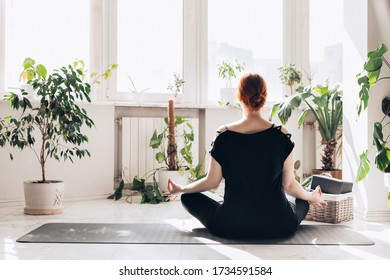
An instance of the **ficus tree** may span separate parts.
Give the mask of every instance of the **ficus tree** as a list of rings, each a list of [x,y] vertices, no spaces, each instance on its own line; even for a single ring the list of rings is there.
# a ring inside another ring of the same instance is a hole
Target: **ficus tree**
[[[27,98],[28,94],[22,87],[19,92],[10,92],[5,95],[5,99],[15,112],[15,116],[6,116],[0,119],[0,146],[7,145],[21,150],[32,149],[40,165],[41,171],[41,178],[40,183],[46,182],[46,166],[48,158],[53,158],[57,160],[69,160],[73,162],[74,157],[80,158],[90,156],[90,152],[82,146],[88,141],[88,137],[81,131],[84,125],[91,127],[95,125],[85,110],[78,105],[80,101],[90,102],[91,85],[83,80],[85,74],[84,63],[79,60],[70,65],[64,66],[48,74],[45,66],[36,63],[34,59],[26,58],[23,63],[23,71],[20,78],[31,86],[37,98],[37,102],[32,102]],[[14,159],[11,151],[10,158]]]

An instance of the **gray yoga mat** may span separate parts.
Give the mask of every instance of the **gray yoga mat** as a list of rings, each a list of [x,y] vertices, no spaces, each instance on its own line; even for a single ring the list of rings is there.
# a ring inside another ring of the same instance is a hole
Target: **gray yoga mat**
[[[336,225],[302,225],[295,235],[289,238],[279,239],[236,240],[221,238],[212,235],[204,228],[179,228],[170,224],[158,223],[132,223],[128,224],[114,223],[49,223],[41,226],[18,239],[17,242],[38,243],[85,243],[108,244],[269,244],[292,245],[373,245],[373,242],[361,234],[352,230],[348,226]]]

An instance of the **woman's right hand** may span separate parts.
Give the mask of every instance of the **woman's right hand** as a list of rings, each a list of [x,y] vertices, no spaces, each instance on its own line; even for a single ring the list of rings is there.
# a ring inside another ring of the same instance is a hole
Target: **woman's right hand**
[[[310,203],[314,205],[316,207],[323,208],[323,205],[327,205],[328,204],[322,197],[322,192],[320,186],[318,185],[313,192],[310,193],[311,195],[309,202]]]
[[[167,189],[168,187],[168,192],[164,193],[163,195],[168,197],[167,200],[169,200],[174,201],[183,190],[184,189],[182,185],[176,183],[170,179],[168,179],[168,184]]]

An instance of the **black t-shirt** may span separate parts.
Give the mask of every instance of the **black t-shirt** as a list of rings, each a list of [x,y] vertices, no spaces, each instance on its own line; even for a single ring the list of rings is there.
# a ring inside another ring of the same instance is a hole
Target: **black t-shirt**
[[[287,200],[283,189],[282,180],[283,163],[294,148],[294,143],[290,140],[291,135],[282,133],[281,126],[273,126],[263,131],[250,134],[245,134],[229,130],[224,131],[217,136],[210,152],[211,156],[221,165],[223,177],[225,181],[225,187],[224,202],[216,215],[220,226],[233,235],[276,237],[286,235],[295,231],[298,225],[297,218],[291,206]]]

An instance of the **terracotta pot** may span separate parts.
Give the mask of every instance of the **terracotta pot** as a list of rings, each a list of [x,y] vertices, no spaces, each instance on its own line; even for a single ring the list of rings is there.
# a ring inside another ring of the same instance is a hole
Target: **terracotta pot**
[[[342,170],[338,169],[336,169],[332,171],[328,171],[320,169],[313,169],[312,172],[313,175],[323,175],[330,174],[332,178],[334,178],[342,180]]]
[[[59,214],[63,212],[62,202],[64,193],[64,189],[65,183],[61,181],[54,181],[45,183],[41,183],[30,181],[26,181],[28,182],[24,182],[25,205],[24,212],[25,214],[34,215],[46,215]]]

